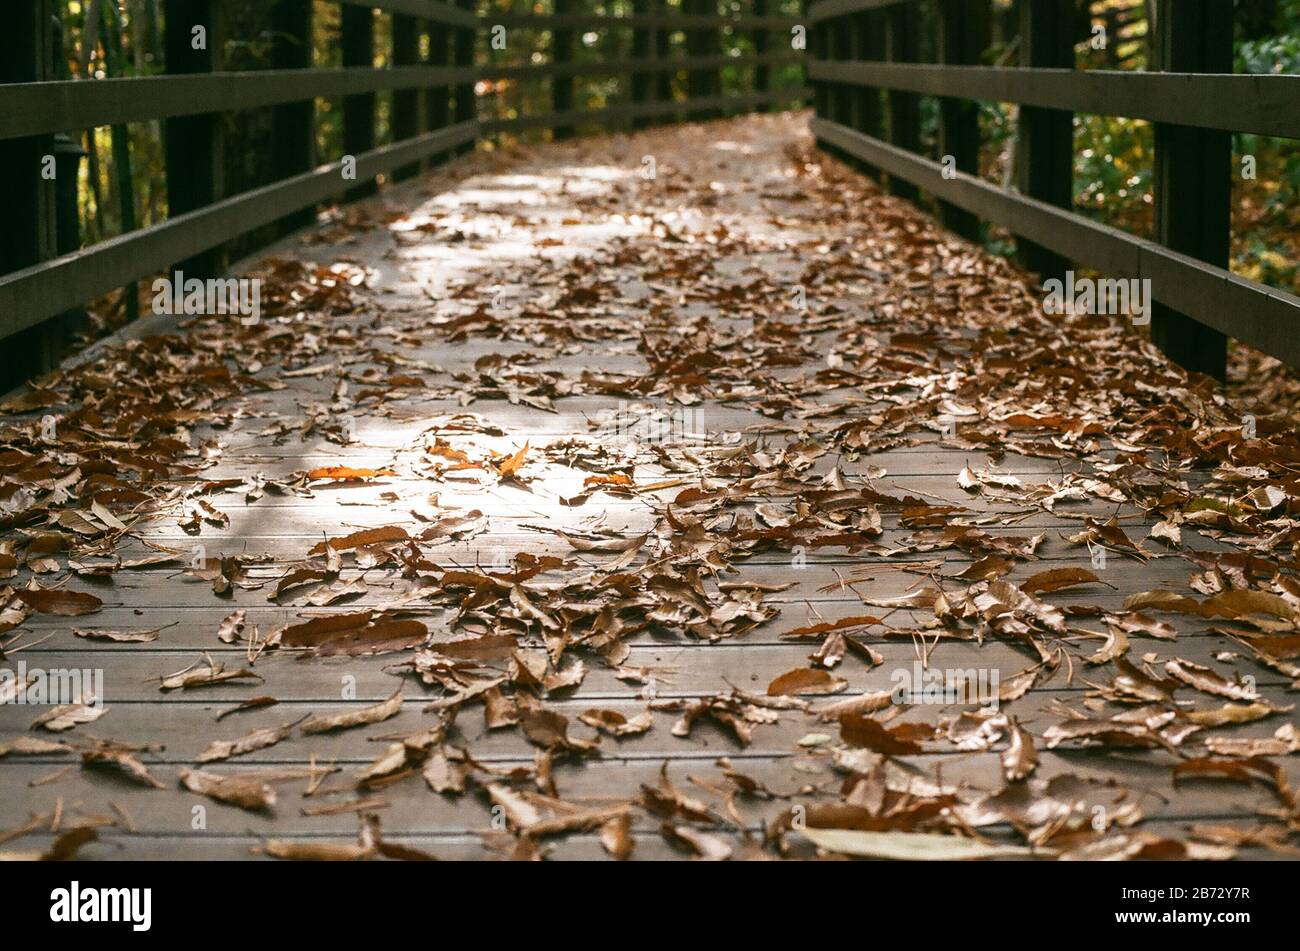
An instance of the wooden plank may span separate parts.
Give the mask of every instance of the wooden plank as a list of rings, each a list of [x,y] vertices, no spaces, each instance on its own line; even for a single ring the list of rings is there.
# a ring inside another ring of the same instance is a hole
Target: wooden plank
[[[1154,171],[1155,239],[1174,250],[1227,270],[1230,266],[1232,137],[1229,132],[1158,123],[1155,128],[1155,166]],[[1156,68],[1190,72],[1231,73],[1233,66],[1233,0],[1210,0],[1192,5],[1159,0],[1154,9],[1153,60]],[[1151,317],[1151,339],[1169,357],[1186,368],[1224,380],[1226,372],[1227,335],[1173,309],[1158,304]]]
[[[1072,212],[964,175],[952,180],[941,180],[938,163],[909,154],[850,130],[814,119],[814,134],[904,177],[908,176],[943,199],[1002,225],[1065,258],[1088,265],[1113,278],[1151,278],[1153,299],[1295,366],[1300,366],[1300,338],[1293,331],[1300,321],[1300,297],[1241,277],[1155,243],[1091,221]]]
[[[104,704],[164,704],[169,708],[191,704],[234,703],[265,695],[281,700],[374,703],[389,697],[400,687],[406,696],[431,700],[446,693],[441,687],[427,687],[412,673],[410,651],[368,657],[304,657],[303,652],[284,650],[263,653],[249,669],[244,648],[220,650],[218,644],[202,649],[137,649],[90,652],[27,649],[4,663],[15,672],[20,658],[28,669],[61,670],[103,670]],[[574,695],[589,702],[617,699],[631,700],[644,695],[644,684],[626,680],[627,668],[653,678],[652,692],[663,698],[699,698],[728,690],[728,685],[763,694],[772,680],[791,670],[806,668],[820,641],[759,644],[741,638],[706,644],[650,638],[628,644],[628,655],[620,669],[609,668],[595,658],[586,659],[587,673]],[[1038,656],[1029,647],[994,641],[943,640],[933,645],[933,638],[924,645],[931,668],[945,670],[999,671],[1000,682],[1038,664]],[[852,656],[834,672],[849,685],[835,698],[851,698],[891,690],[897,671],[911,671],[919,657],[917,644],[909,637],[871,642],[883,663],[871,669]],[[1212,654],[1238,646],[1223,638],[1206,637],[1167,642],[1142,639],[1134,644],[1161,659],[1155,670],[1174,657],[1220,670]],[[204,663],[206,653],[229,670],[252,669],[260,678],[222,683],[163,695],[157,687],[162,678]],[[1254,687],[1285,708],[1290,679],[1246,660],[1236,669],[1254,678]],[[1075,657],[1075,680],[1068,686],[1063,673],[1056,689],[1074,693],[1071,701],[1081,703],[1098,674]],[[0,711],[0,722],[29,724],[36,714],[13,703],[14,712]],[[479,666],[485,673],[504,670],[505,660]],[[519,650],[545,651],[539,637],[531,647]],[[435,644],[452,640],[445,632],[435,636]],[[1184,690],[1181,700],[1198,696]],[[556,700],[570,691],[555,691]]]
[[[1093,753],[1043,751],[1037,775],[1045,779],[1072,776],[1089,815],[1094,805],[1116,806],[1116,795],[1125,789],[1150,822],[1202,821],[1209,817],[1246,817],[1277,802],[1262,785],[1171,782],[1173,759],[1166,754],[1131,754],[1132,763]],[[692,775],[727,786],[718,757],[728,755],[735,771],[771,789],[779,798],[740,795],[735,802],[741,821],[755,829],[789,809],[789,801],[835,801],[836,775],[825,755],[783,756],[741,749],[711,727],[701,726],[711,748],[703,757],[676,740],[668,775],[684,785]],[[68,802],[101,808],[115,800],[127,810],[141,833],[154,835],[186,831],[200,797],[177,790],[154,790],[130,785],[102,771],[75,770],[49,787],[29,784],[52,773],[69,758],[46,757],[0,766],[14,799],[5,804],[19,817],[43,812],[54,794]],[[667,734],[673,720],[664,717],[646,737],[616,742],[605,738],[600,753],[584,763],[556,762],[555,783],[568,799],[618,802],[638,799],[642,785],[655,787],[665,758],[638,751],[658,729]],[[427,788],[418,774],[374,794],[389,804],[383,812],[388,829],[406,835],[445,835],[487,827],[488,802],[476,793],[440,796]],[[208,807],[209,834],[258,833],[291,836],[356,831],[355,813],[303,815],[303,808],[349,800],[340,796],[301,797],[305,776],[277,786],[283,799],[279,809],[261,815],[215,804]],[[964,788],[967,799],[996,791],[1000,779],[996,752],[959,755],[918,755],[909,759],[920,777]],[[384,743],[371,742],[363,754],[333,752],[346,743],[355,748],[355,739],[346,735],[316,738],[317,764],[344,767],[325,787],[336,786],[383,753]],[[296,754],[291,758],[249,757],[200,767],[218,774],[301,769],[310,759]],[[499,768],[530,765],[534,754],[525,748],[508,757],[477,752],[482,742],[474,742],[475,760]],[[194,767],[193,758],[160,761],[145,755],[151,773],[171,787],[178,767]],[[370,731],[393,735],[429,727],[429,716],[390,722]],[[269,722],[279,727],[305,710],[282,711]],[[232,736],[231,726],[214,727],[207,716],[209,736]],[[828,726],[805,720],[799,724],[805,732],[826,732]],[[637,829],[655,830],[653,817],[637,814]],[[1293,761],[1280,763],[1293,782],[1300,771]],[[586,737],[588,730],[579,724],[573,734]],[[783,736],[791,748],[800,734]],[[754,737],[775,729],[759,727]]]
[[[157,859],[211,862],[249,860],[270,861],[263,851],[264,839],[250,834],[196,836],[192,830],[174,835],[141,835],[103,829],[98,840],[80,849],[79,857],[123,861]],[[435,855],[442,861],[501,860],[503,856],[488,849],[483,834],[490,827],[485,823],[473,832],[443,835],[414,836],[386,833],[383,839]],[[546,841],[541,848],[549,860],[582,862],[613,861],[596,833],[582,833]],[[649,862],[686,859],[692,857],[669,844],[660,833],[633,833],[634,849],[628,861]],[[738,833],[724,828],[716,834],[729,843],[735,855],[743,855],[758,833]],[[300,841],[316,844],[357,845],[356,829],[347,834],[302,836]],[[1157,834],[1181,839],[1187,835],[1187,822],[1155,822],[1143,827]],[[1281,856],[1256,845],[1242,848],[1241,857],[1247,860],[1283,861],[1294,856]],[[12,844],[16,847],[47,849],[54,839],[48,834],[28,836]],[[814,850],[797,836],[789,836],[792,858],[813,858]],[[1236,818],[1222,823],[1247,831],[1259,821]]]

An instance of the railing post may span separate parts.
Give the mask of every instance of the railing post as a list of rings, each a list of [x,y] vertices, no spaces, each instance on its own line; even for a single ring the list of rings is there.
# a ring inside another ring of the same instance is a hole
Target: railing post
[[[852,18],[847,15],[836,20],[836,27],[831,31],[830,58],[839,61],[847,61],[854,58],[853,34],[851,27]],[[848,127],[854,127],[854,91],[852,86],[846,83],[838,83],[834,88],[831,99],[832,121]]]
[[[809,26],[808,41],[808,54],[810,58],[824,61],[829,59],[829,30],[828,21],[822,20]],[[832,84],[825,80],[811,80],[813,113],[818,118],[828,120],[832,118],[830,110]],[[837,155],[837,150],[821,139],[816,139],[815,143],[818,149]]]
[[[286,103],[273,107],[273,126],[275,133],[272,145],[274,174],[277,179],[287,178],[310,170],[314,164],[314,101]],[[271,11],[272,46],[271,63],[273,69],[306,69],[312,66],[312,19],[313,5],[311,0],[277,0]],[[278,223],[279,233],[286,234],[311,224],[315,219],[315,208],[308,207],[287,216]]]
[[[696,66],[688,70],[688,103],[717,95],[720,90],[720,70]],[[687,39],[687,56],[694,58],[716,55],[720,52],[720,33],[718,28],[695,26],[685,31]],[[708,0],[683,0],[683,9],[686,16],[707,17],[710,6],[717,15],[717,4]],[[711,118],[719,114],[720,110],[712,109],[698,111],[688,107],[688,114],[700,118]]]
[[[80,163],[86,152],[76,137],[67,131],[54,134],[53,148],[56,164],[56,214],[55,219],[56,253],[60,256],[78,251],[81,245],[81,225],[78,198]],[[71,77],[64,45],[64,30],[61,16],[51,16],[52,33],[51,38],[52,78],[67,82]],[[85,329],[87,314],[85,306],[77,306],[60,315],[51,325],[53,331],[59,335],[60,342],[66,341],[75,333]]]
[[[114,124],[110,131],[114,175],[117,185],[121,231],[124,235],[137,228],[133,166],[129,130],[126,124]],[[105,20],[103,46],[105,53],[105,71],[109,79],[126,77],[126,63],[123,21],[119,7],[112,3],[105,3],[101,8]],[[128,323],[139,317],[139,285],[133,282],[123,288],[124,317]]]
[[[990,0],[939,0],[939,59],[941,63],[951,65],[975,65],[989,42]],[[980,138],[978,105],[975,101],[945,97],[940,99],[939,147],[941,162],[954,161],[956,169],[974,175],[978,175]],[[975,214],[950,204],[940,202],[941,221],[953,232],[972,241],[980,239],[980,221]]]
[[[1015,156],[1017,184],[1020,192],[1062,208],[1072,208],[1073,140],[1073,114],[1068,111],[1020,106]],[[1074,69],[1074,6],[1055,0],[1020,0],[1020,65],[1025,67]],[[1057,253],[1020,239],[1020,259],[1025,268],[1040,275],[1044,280],[1063,277],[1069,263]]]
[[[722,28],[718,24],[707,29],[705,33],[705,56],[717,56],[722,54]],[[707,80],[708,96],[713,97],[722,96],[722,72],[720,67],[714,66],[707,69]],[[717,17],[721,15],[718,0],[704,0],[703,4],[705,15]],[[722,116],[726,111],[720,108],[709,112],[710,117]]]
[[[878,11],[868,11],[856,16],[853,27],[857,44],[857,58],[868,61],[877,62],[883,60],[885,53],[885,27],[883,14]],[[867,135],[879,139],[883,137],[884,121],[885,117],[881,90],[877,87],[858,87],[855,95],[857,114],[857,129]],[[877,178],[881,177],[879,170],[863,163],[868,173]]]
[[[214,203],[223,196],[224,165],[219,114],[174,117],[164,120],[164,147],[169,215],[173,217]],[[164,43],[166,70],[167,74],[187,74],[216,71],[220,61],[223,39],[219,6],[214,0],[164,0],[163,8],[165,28]],[[224,270],[224,251],[220,248],[215,248],[175,265],[189,277],[206,278],[214,276]]]
[[[392,103],[392,118],[393,140],[398,141],[414,137],[420,133],[420,91],[416,88],[394,89]],[[417,65],[419,56],[419,40],[418,23],[415,17],[403,14],[394,14],[392,18],[392,29],[393,65],[398,67]],[[393,181],[400,181],[418,175],[419,163],[413,163],[395,169],[392,174]]]
[[[455,27],[453,34],[453,65],[469,70],[474,67],[475,47],[477,32],[474,26]],[[456,85],[454,118],[456,123],[469,122],[477,119],[477,108],[475,83],[471,80]],[[471,140],[455,148],[454,153],[458,155],[473,151],[476,147],[476,140]],[[469,13],[476,9],[476,0],[459,0],[458,6]]]
[[[638,26],[633,29],[632,55],[635,60],[654,59],[653,33],[648,27]],[[645,103],[651,100],[653,73],[637,70],[632,73],[630,94],[632,103]],[[651,0],[633,0],[633,14],[639,16],[650,16],[652,5]],[[650,119],[642,116],[633,118],[631,126],[635,129],[641,129],[651,124]]]
[[[673,100],[673,74],[666,70],[662,70],[656,73],[655,85],[656,91],[655,100],[667,102]],[[657,60],[663,60],[671,57],[671,32],[666,29],[659,29],[654,32],[654,54]],[[655,14],[667,15],[667,0],[652,0],[651,8]],[[670,121],[671,116],[661,114],[655,118],[656,123]]]
[[[343,66],[372,68],[374,64],[374,11],[368,7],[346,5],[342,8],[341,31],[341,57]],[[345,154],[353,156],[372,150],[375,146],[376,97],[374,93],[359,93],[343,97],[343,148]],[[378,184],[371,180],[358,183],[346,191],[346,198],[350,201],[374,194]]]
[[[567,112],[573,108],[574,96],[574,80],[572,76],[555,74],[552,78],[552,108],[555,113]],[[552,32],[552,62],[558,65],[572,62],[574,31],[567,28],[554,28]],[[574,0],[554,0],[554,12],[556,16],[565,16],[573,12]],[[574,134],[574,127],[570,125],[561,125],[553,128],[553,139],[560,140],[571,138]]]
[[[915,63],[919,55],[919,28],[917,5],[908,1],[885,9],[885,51],[887,61],[898,63]],[[890,90],[887,94],[888,112],[888,140],[892,145],[910,152],[918,152],[920,145],[920,97],[914,93]],[[916,186],[900,178],[890,177],[889,189],[894,194],[914,201],[920,195]]]
[[[759,94],[767,94],[771,88],[771,70],[769,64],[760,60],[755,65],[753,73],[754,91]],[[765,26],[759,25],[753,32],[752,43],[756,57],[765,57],[769,53],[770,30]],[[753,16],[763,17],[768,15],[768,0],[753,0]],[[759,102],[756,112],[770,112],[774,104],[765,100]]]
[[[689,104],[693,101],[703,97],[707,79],[701,69],[693,66],[687,70],[687,83],[686,87],[688,106],[688,118],[691,114]],[[687,58],[692,58],[702,55],[704,43],[702,30],[695,26],[684,29]],[[701,16],[701,0],[682,0],[681,8],[684,16]]]
[[[27,267],[54,256],[56,248],[56,183],[43,177],[44,156],[53,154],[53,136],[46,135],[0,141],[0,198],[4,203],[6,223],[0,230],[0,275]],[[6,11],[5,29],[0,31],[0,83],[16,83],[48,80],[51,76],[51,6],[48,0],[18,4]],[[4,341],[5,359],[0,365],[0,390],[6,390],[29,377],[51,369],[57,360],[56,342],[48,327],[37,325],[10,336]]]
[[[450,124],[450,113],[452,90],[450,85],[434,86],[428,90],[425,105],[426,125],[429,131],[439,130]],[[430,66],[445,67],[450,64],[450,43],[451,31],[445,23],[431,21],[427,23],[428,43],[428,62]],[[450,153],[440,153],[429,158],[425,164],[428,169],[445,163]]]
[[[1231,191],[1231,132],[1156,123],[1154,181],[1155,239],[1169,248],[1226,269],[1230,265]],[[1153,68],[1176,72],[1232,73],[1233,69],[1233,0],[1203,0],[1197,3],[1157,1],[1154,6]],[[1185,368],[1223,379],[1226,371],[1226,335],[1158,303],[1152,310],[1151,337],[1165,354]]]

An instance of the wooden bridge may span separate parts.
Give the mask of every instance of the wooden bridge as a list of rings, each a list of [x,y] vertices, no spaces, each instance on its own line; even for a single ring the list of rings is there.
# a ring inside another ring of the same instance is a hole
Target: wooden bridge
[[[998,24],[987,1],[822,0],[810,6],[637,0],[587,13],[571,0],[528,14],[418,0],[342,3],[337,66],[312,63],[314,3],[275,1],[270,70],[226,71],[217,2],[162,0],[165,75],[60,80],[55,4],[33,0],[0,38],[1,329],[12,390],[0,423],[0,849],[25,858],[572,858],[1112,858],[1291,857],[1300,846],[1294,705],[1300,590],[1295,574],[1296,434],[1286,407],[1253,403],[1222,382],[1229,338],[1297,365],[1297,297],[1228,271],[1232,131],[1300,138],[1300,76],[1232,74],[1232,3],[1155,2],[1152,71],[1075,70],[1079,23],[1068,4],[1023,0]],[[168,218],[83,247],[75,191],[77,156],[56,133],[160,121]],[[1148,240],[1103,225],[1072,210],[1072,114],[1088,112],[1155,123],[1155,235]],[[1045,281],[1076,279],[1150,282],[1149,340],[1123,316],[1044,312]],[[273,109],[275,180],[236,194],[222,189],[229,113]],[[979,100],[1019,103],[1015,188],[981,175]],[[122,305],[142,315],[81,352],[65,352],[88,304],[136,283]],[[339,154],[317,156],[318,119],[341,99]],[[1018,65],[983,61],[994,28],[1015,34]],[[978,245],[990,224],[1015,236],[1019,266]],[[495,40],[545,49],[528,63],[497,63]],[[923,155],[924,98],[938,97],[934,151]],[[585,55],[585,35],[623,38],[607,59]],[[599,102],[578,94],[577,78],[607,77]]]

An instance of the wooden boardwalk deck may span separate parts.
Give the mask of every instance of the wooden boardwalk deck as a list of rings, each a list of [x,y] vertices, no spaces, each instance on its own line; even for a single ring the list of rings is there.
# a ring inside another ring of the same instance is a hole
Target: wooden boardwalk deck
[[[462,159],[427,179],[399,186],[267,256],[266,315],[253,327],[220,318],[154,320],[10,404],[4,438],[5,669],[102,669],[104,713],[62,732],[32,725],[49,707],[0,704],[0,822],[8,851],[41,853],[82,826],[97,830],[82,857],[372,856],[406,846],[440,857],[813,856],[804,827],[976,837],[1068,856],[1279,856],[1297,824],[1293,668],[1296,605],[1285,514],[1248,493],[1285,482],[1263,447],[1221,470],[1241,414],[1146,353],[1121,328],[1043,317],[1035,289],[1007,264],[944,234],[917,212],[813,152],[797,116],[766,116]],[[999,706],[880,700],[923,657],[931,669],[998,673]],[[242,678],[170,688],[164,677],[211,663]],[[1199,615],[1130,601],[1150,590],[1196,599]],[[374,722],[314,731],[304,718],[361,712]],[[246,753],[204,762],[211,744],[254,734]],[[90,594],[79,601],[22,591],[31,586]],[[1181,518],[1181,542],[1148,536]],[[908,850],[918,841],[895,836],[869,848]],[[1216,591],[1236,588],[1255,600],[1212,602]],[[384,849],[358,824],[377,815]],[[77,633],[158,631],[134,640]]]

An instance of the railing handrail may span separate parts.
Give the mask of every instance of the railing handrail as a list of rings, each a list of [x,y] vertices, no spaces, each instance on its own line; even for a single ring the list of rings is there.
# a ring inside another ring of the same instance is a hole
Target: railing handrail
[[[472,11],[460,9],[440,0],[337,0],[340,4],[371,9],[379,9],[389,13],[410,16],[418,19],[452,26],[469,27],[477,27],[480,17]]]
[[[828,19],[901,5],[907,3],[915,3],[919,0],[818,0],[809,5],[806,18],[807,22],[814,23]]]
[[[1230,74],[1061,69],[1030,67],[964,66],[860,60],[809,60],[809,78],[955,98],[1007,102],[1038,107],[1280,137],[1300,138],[1300,74]]]
[[[236,111],[327,97],[472,82],[480,77],[477,68],[422,65],[381,67],[350,67],[274,70],[223,71],[177,75],[162,75],[82,81],[76,80],[0,85],[0,140],[57,132],[179,116]]]
[[[726,66],[741,67],[762,64],[790,63],[804,61],[803,53],[792,51],[782,51],[739,55],[677,56],[662,58],[635,57],[619,61],[548,63],[502,66],[486,65],[479,68],[479,78],[486,80],[514,79],[519,81],[555,76],[601,75],[631,73],[658,73]]]
[[[802,24],[803,18],[777,15],[711,14],[533,14],[502,13],[495,15],[483,15],[480,19],[484,27],[499,25],[524,29],[552,30],[585,29],[664,29],[681,30],[704,29],[721,26],[750,30],[755,29],[781,30]]]

